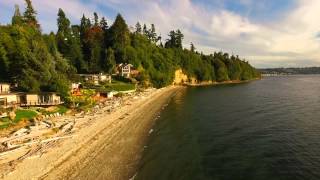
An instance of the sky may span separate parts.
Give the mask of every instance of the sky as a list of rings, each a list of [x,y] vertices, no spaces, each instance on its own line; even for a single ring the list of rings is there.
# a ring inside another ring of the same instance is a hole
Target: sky
[[[184,41],[184,47],[189,48],[191,42],[195,45],[197,50],[206,54],[210,54],[216,51],[224,51],[244,58],[257,68],[288,67],[297,67],[320,66],[320,0],[33,0],[34,6],[38,13],[38,19],[44,32],[57,31],[56,23],[58,8],[62,8],[73,24],[78,24],[83,14],[93,18],[93,12],[97,12],[100,17],[105,16],[110,26],[118,12],[121,13],[126,20],[129,26],[134,26],[137,22],[156,25],[157,32],[162,35],[165,40],[169,31],[176,29],[180,29],[185,36]],[[0,23],[5,24],[10,23],[13,13],[15,4],[19,5],[22,12],[25,7],[24,0],[0,0]]]

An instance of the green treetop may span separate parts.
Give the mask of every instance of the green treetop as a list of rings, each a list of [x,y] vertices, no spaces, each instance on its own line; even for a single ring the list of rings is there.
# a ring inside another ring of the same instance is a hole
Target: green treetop
[[[100,26],[105,32],[108,28],[108,24],[105,18],[106,17],[102,17],[101,21],[100,22]]]
[[[34,9],[32,5],[32,4],[31,0],[25,0],[26,2],[27,7],[26,8],[24,14],[24,22],[29,25],[34,26],[38,28],[39,28],[39,26],[38,22],[36,18],[37,13]]]
[[[196,49],[193,43],[191,42],[190,46],[190,50],[191,52],[195,52],[195,48]]]
[[[22,25],[23,21],[23,17],[21,15],[20,10],[18,5],[15,5],[15,9],[14,16],[12,18],[12,25]]]
[[[138,21],[135,27],[136,27],[136,33],[141,34],[142,32],[142,28],[140,23]]]
[[[119,13],[116,18],[114,23],[113,24],[110,28],[110,32],[109,36],[111,40],[111,44],[113,44],[116,46],[125,47],[130,44],[130,32],[128,28],[128,26],[123,18]]]
[[[94,26],[98,26],[99,24],[99,18],[97,13],[95,11],[94,14]]]
[[[59,8],[58,13],[57,26],[58,24],[58,33],[62,33],[64,35],[68,35],[70,32],[70,21],[66,16],[64,12],[61,8]]]

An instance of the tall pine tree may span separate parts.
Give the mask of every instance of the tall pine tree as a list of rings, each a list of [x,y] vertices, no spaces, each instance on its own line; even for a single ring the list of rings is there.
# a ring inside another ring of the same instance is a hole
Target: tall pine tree
[[[39,25],[36,17],[37,13],[34,9],[32,5],[32,4],[31,0],[25,0],[26,2],[27,7],[26,7],[23,18],[25,23],[28,25],[33,26],[37,28],[40,28],[40,25]]]
[[[20,10],[18,5],[15,5],[15,9],[14,16],[12,18],[12,25],[22,25],[23,21],[23,17],[21,15]]]

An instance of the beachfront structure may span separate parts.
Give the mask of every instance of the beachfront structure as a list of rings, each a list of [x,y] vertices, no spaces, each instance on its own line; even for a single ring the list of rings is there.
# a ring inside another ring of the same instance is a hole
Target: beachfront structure
[[[117,67],[117,74],[121,75],[123,77],[130,78],[131,72],[132,67],[133,69],[133,65],[129,64],[125,64],[121,63],[122,64],[118,64]]]
[[[10,93],[10,84],[6,83],[0,83],[0,107],[3,108],[8,108],[14,106],[17,102],[17,95],[13,93]]]
[[[10,84],[2,83],[0,83],[0,107],[3,108],[8,108],[18,106],[50,106],[63,104],[63,101],[61,101],[61,97],[55,93],[53,92],[30,93],[18,92],[10,92]]]
[[[60,97],[55,93],[42,93],[38,94],[20,93],[10,93],[6,94],[0,94],[0,107],[4,108],[8,108],[18,106],[53,106],[63,104],[63,102]]]
[[[53,92],[46,92],[44,93],[38,93],[40,94],[34,93],[22,93],[17,96],[19,106],[53,106],[63,104],[64,102],[62,101],[60,96]]]
[[[17,105],[17,94],[13,93],[4,93],[0,94],[0,107],[3,108],[7,108],[12,107],[16,105]]]
[[[0,83],[0,94],[10,93],[10,84],[6,83]]]
[[[101,74],[79,74],[80,77],[86,82],[87,82],[91,83],[95,85],[99,85],[100,82],[106,82],[111,83],[112,79],[111,75],[108,75],[100,73]]]

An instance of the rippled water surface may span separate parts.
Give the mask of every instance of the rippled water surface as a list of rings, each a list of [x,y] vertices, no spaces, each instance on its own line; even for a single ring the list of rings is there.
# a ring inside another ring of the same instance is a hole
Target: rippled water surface
[[[246,180],[255,179],[286,179],[290,180],[299,179],[320,179],[320,76],[292,76],[288,77],[272,77],[250,83],[235,85],[225,85],[210,87],[204,87],[188,88],[178,93],[167,107],[161,114],[150,137],[141,162],[136,179],[156,180],[161,179],[165,180],[192,179],[210,179],[225,180],[242,179]]]

